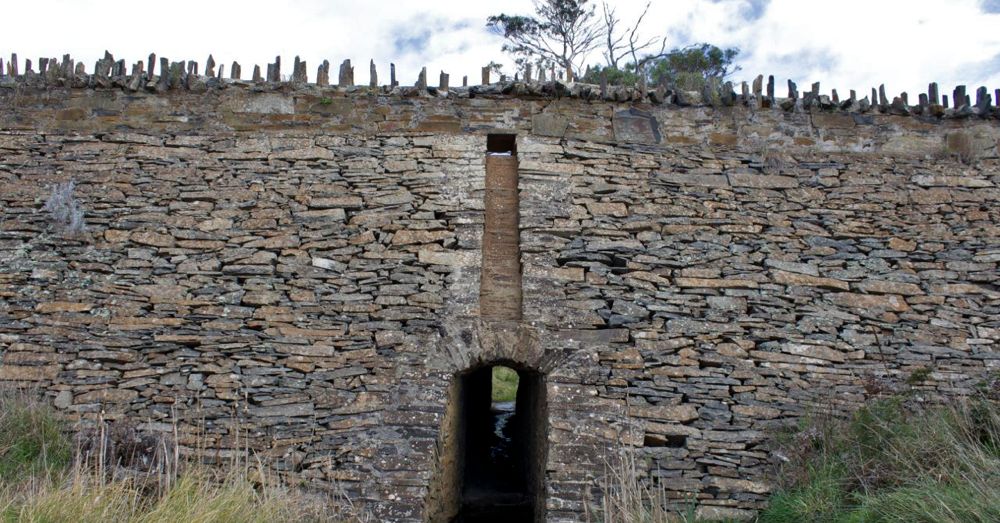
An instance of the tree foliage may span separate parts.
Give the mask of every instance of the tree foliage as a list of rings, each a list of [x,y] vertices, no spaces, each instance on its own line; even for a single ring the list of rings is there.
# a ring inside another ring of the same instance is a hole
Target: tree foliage
[[[739,48],[729,48],[723,49],[710,44],[698,44],[679,49],[675,49],[640,64],[642,71],[638,71],[634,62],[625,63],[620,69],[611,65],[591,67],[586,75],[582,80],[589,83],[599,83],[602,74],[606,76],[609,85],[633,85],[638,82],[640,75],[644,75],[648,85],[665,85],[672,88],[690,91],[700,91],[711,78],[721,80],[740,69],[733,63],[739,52]]]
[[[689,90],[700,90],[707,80],[714,78],[722,79],[740,69],[732,64],[739,53],[739,48],[729,48],[723,49],[709,43],[704,43],[673,50],[653,62],[648,72],[648,79],[655,84],[662,83],[682,89]]]
[[[514,55],[516,63],[522,67],[529,64],[544,66],[554,65],[565,71],[568,79],[576,77],[587,55],[599,45],[602,31],[589,0],[535,0],[535,17],[503,14],[488,17],[487,25],[491,30],[507,39],[502,50]]]

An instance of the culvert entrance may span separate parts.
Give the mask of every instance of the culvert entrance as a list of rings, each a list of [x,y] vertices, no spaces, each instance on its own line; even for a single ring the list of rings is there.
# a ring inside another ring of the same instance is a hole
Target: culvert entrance
[[[463,444],[459,475],[460,487],[456,489],[460,496],[459,511],[454,521],[463,523],[529,521],[541,520],[543,506],[543,479],[545,459],[545,414],[544,381],[541,373],[494,364],[458,375],[457,384],[459,422],[456,427],[461,433],[460,440]]]
[[[501,358],[493,363],[458,373],[452,382],[439,440],[437,467],[428,497],[426,519],[432,522],[527,522],[544,520],[544,486],[547,416],[543,374],[524,365]],[[522,271],[520,244],[518,161],[516,151],[516,136],[512,134],[490,134],[487,138],[482,259],[480,278],[480,317],[495,330],[515,329],[522,318]],[[515,353],[510,346],[503,353]],[[508,390],[500,395],[498,388]]]

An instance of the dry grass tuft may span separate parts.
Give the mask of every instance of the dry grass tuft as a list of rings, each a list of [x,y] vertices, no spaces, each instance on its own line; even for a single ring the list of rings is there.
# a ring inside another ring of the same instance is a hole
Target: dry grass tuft
[[[200,523],[256,523],[312,521],[373,521],[368,514],[345,499],[291,488],[272,477],[262,462],[251,459],[235,460],[224,467],[207,467],[185,460],[177,446],[164,439],[151,438],[124,424],[100,423],[96,429],[79,432],[75,446],[68,436],[68,428],[48,405],[38,400],[35,393],[0,389],[0,522],[101,523],[110,521],[130,523],[173,523],[178,521]]]

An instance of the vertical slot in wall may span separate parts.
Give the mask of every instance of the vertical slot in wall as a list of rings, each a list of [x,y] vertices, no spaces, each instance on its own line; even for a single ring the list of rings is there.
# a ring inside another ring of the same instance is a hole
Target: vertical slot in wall
[[[520,320],[522,316],[522,280],[519,241],[519,216],[518,165],[515,134],[492,134],[487,137],[487,155],[485,163],[485,211],[482,250],[482,266],[480,286],[480,316],[486,319],[501,320]]]

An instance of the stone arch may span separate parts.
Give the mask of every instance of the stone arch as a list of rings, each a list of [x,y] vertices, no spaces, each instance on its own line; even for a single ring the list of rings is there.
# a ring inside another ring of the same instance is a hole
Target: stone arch
[[[546,376],[560,360],[544,353],[539,332],[531,326],[516,322],[476,321],[455,329],[441,340],[451,348],[440,352],[445,357],[440,362],[451,370],[451,383],[437,447],[437,461],[425,512],[427,521],[478,521],[479,509],[488,507],[490,516],[509,515],[508,520],[527,521],[544,519],[545,501],[545,471],[548,447],[548,418]],[[490,434],[501,413],[493,411],[490,397],[492,368],[497,366],[509,367],[518,373],[519,383],[513,412],[506,427],[510,453],[507,461],[491,459],[490,452],[497,450],[490,441],[497,442]]]

